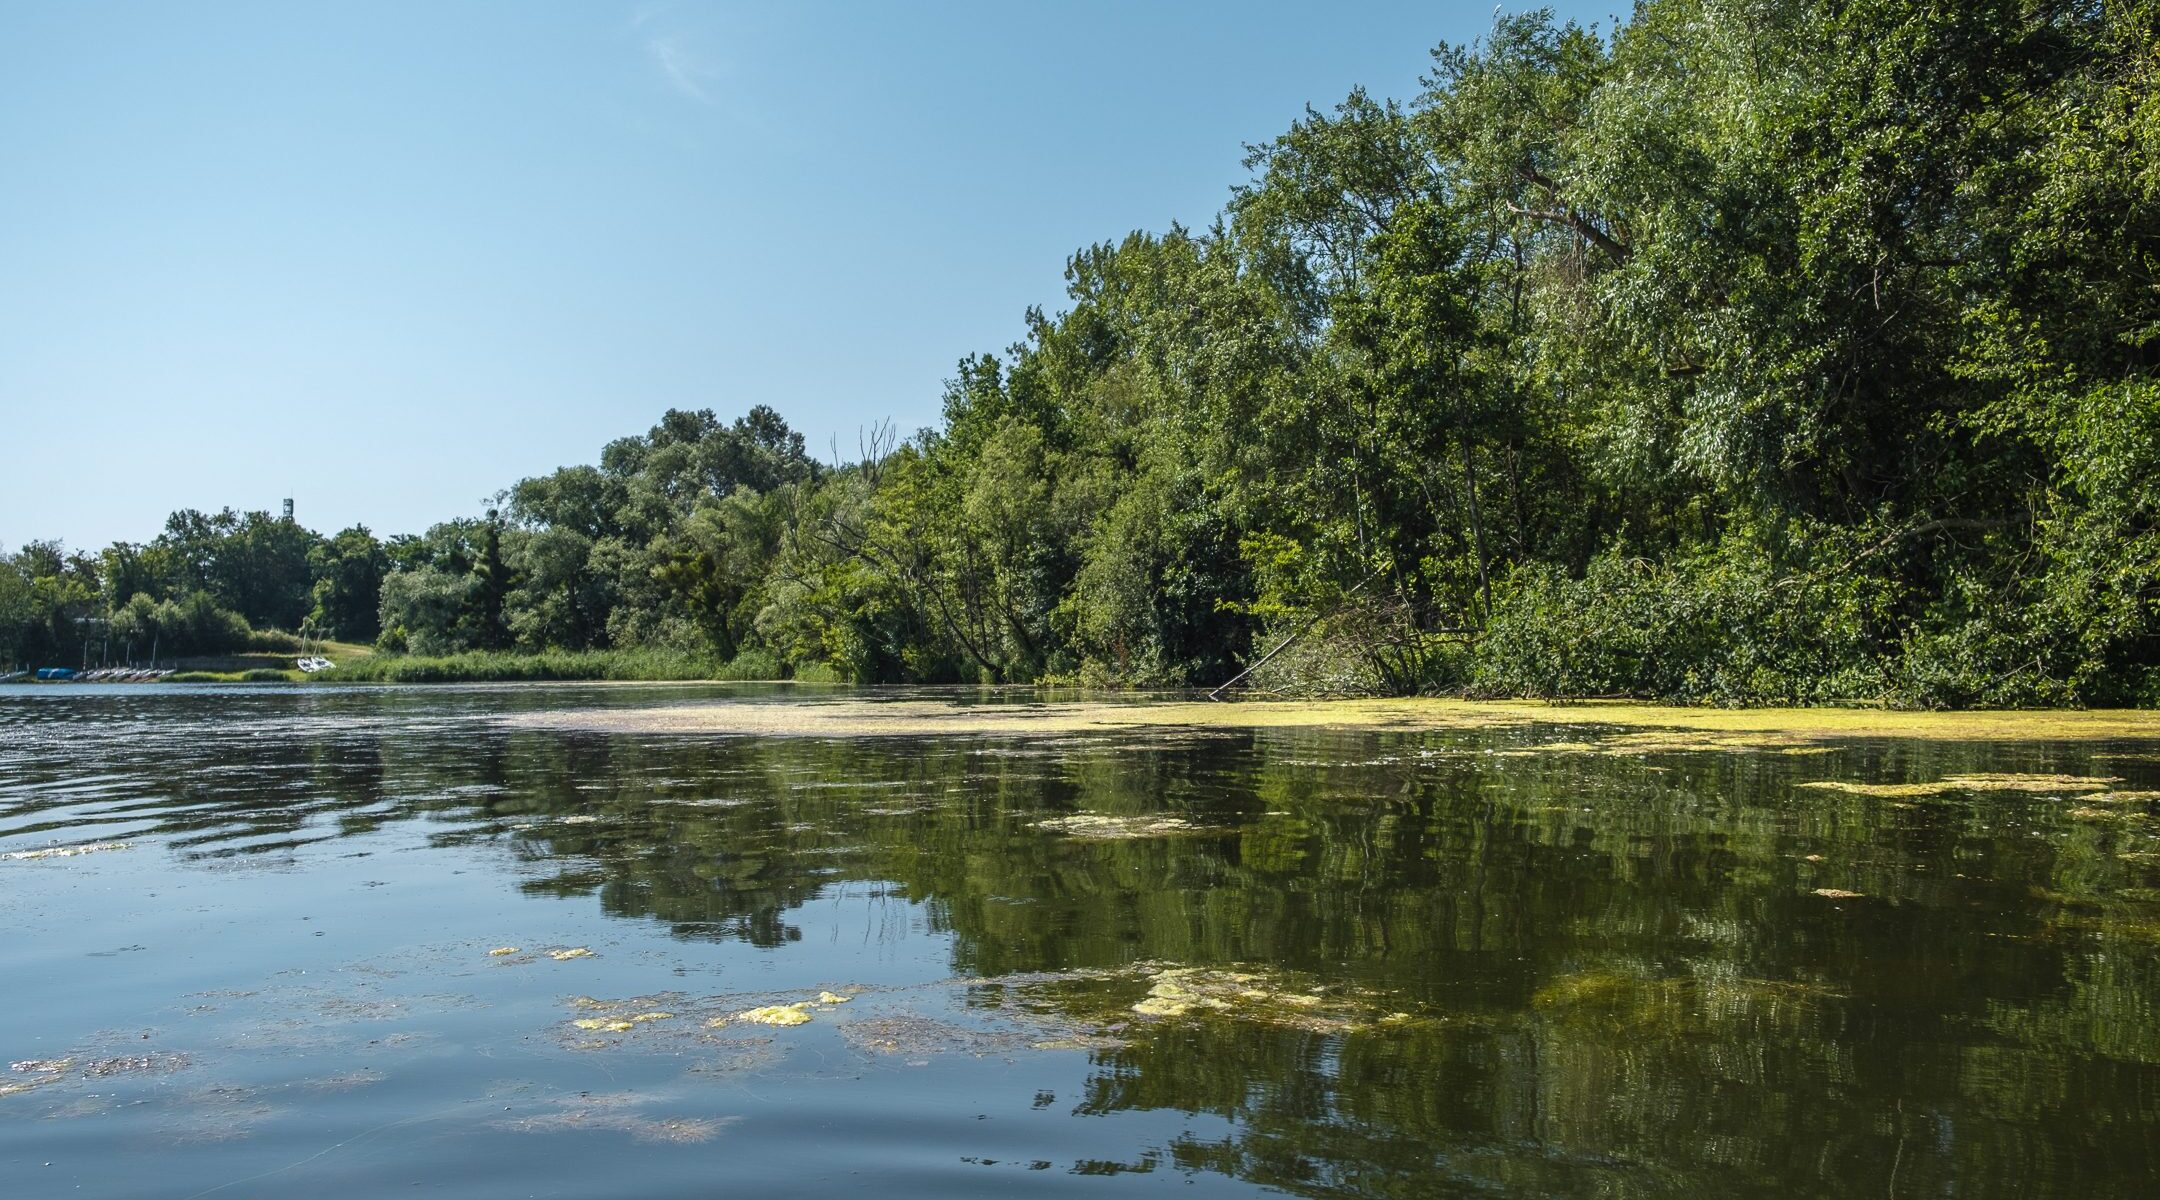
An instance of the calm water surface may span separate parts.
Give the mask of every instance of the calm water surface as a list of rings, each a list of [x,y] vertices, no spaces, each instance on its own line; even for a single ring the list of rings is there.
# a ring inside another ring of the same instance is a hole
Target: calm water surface
[[[1840,743],[1831,753],[1538,751],[1586,735],[1564,726],[1451,734],[1305,731],[848,741],[580,734],[511,727],[503,717],[530,709],[732,697],[795,704],[818,694],[746,689],[363,688],[0,687],[0,854],[98,842],[128,846],[74,857],[0,858],[0,1185],[16,1197],[519,1197],[1091,1195],[2150,1196],[2160,1162],[2160,826],[2140,799],[2087,804],[2073,790],[1896,798],[1798,787],[1812,780],[1921,781],[1969,771],[2111,776],[2116,792],[2160,788],[2160,745]],[[1137,840],[1090,840],[1040,823],[1083,813],[1186,821]],[[794,1027],[756,1025],[738,1013],[820,995]]]

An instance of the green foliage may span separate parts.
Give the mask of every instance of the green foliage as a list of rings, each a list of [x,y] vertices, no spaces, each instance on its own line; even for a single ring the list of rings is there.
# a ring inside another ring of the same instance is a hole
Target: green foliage
[[[292,522],[261,512],[239,514],[228,508],[213,516],[190,510],[173,513],[158,544],[173,564],[163,592],[201,591],[251,624],[297,629],[313,608],[311,559],[320,537]]]
[[[379,635],[382,581],[391,564],[387,549],[363,526],[355,526],[317,544],[310,552],[312,609],[306,620],[307,627],[321,635],[350,641],[369,642]]]
[[[380,592],[380,626],[396,647],[425,655],[439,655],[468,649],[475,643],[471,623],[471,601],[476,588],[473,578],[430,566],[396,571],[384,579]]]
[[[251,630],[244,639],[242,646],[247,651],[280,654],[296,654],[301,652],[304,642],[300,636],[282,630]]]
[[[1713,553],[1659,564],[1610,552],[1595,559],[1580,579],[1542,563],[1518,566],[1497,588],[1494,615],[1470,662],[1469,690],[1486,695],[1562,697],[1628,696],[1701,704],[1822,703],[1882,696],[1881,630],[1896,597],[1893,583],[1846,570],[1783,573],[1761,549],[1736,538]]]
[[[1438,47],[1421,95],[1395,102],[1357,91],[1249,151],[1249,177],[1209,229],[1132,234],[1071,257],[1063,312],[1031,311],[1009,352],[962,357],[944,395],[943,423],[905,440],[868,430],[855,463],[820,466],[774,410],[674,412],[584,464],[516,483],[487,515],[380,542],[357,527],[327,540],[264,514],[178,512],[157,541],[87,557],[33,543],[0,571],[0,658],[56,660],[106,613],[130,643],[161,635],[163,606],[197,594],[257,625],[376,638],[383,672],[605,671],[561,652],[705,675],[713,663],[757,663],[758,673],[864,681],[1078,681],[1135,686],[1214,684],[1305,630],[1256,680],[1274,689],[1636,696],[1726,704],[1876,700],[1916,706],[2155,703],[2160,681],[2160,67],[2155,0],[2105,4],[1650,0],[1607,37],[1539,13],[1501,17],[1479,45]]]
[[[208,592],[190,591],[177,600],[168,600],[155,607],[154,618],[166,656],[183,656],[224,654],[248,649],[252,631],[240,614],[220,606]]]

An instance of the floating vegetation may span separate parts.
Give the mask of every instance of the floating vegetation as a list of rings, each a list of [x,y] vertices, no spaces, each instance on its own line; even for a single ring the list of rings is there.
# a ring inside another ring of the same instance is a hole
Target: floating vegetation
[[[510,715],[508,723],[532,727],[604,731],[824,737],[1073,734],[1088,732],[1281,728],[1372,728],[1412,731],[1511,727],[1560,723],[1650,730],[1785,735],[1805,739],[1887,737],[1951,741],[2160,739],[2160,714],[2141,710],[1934,712],[1847,708],[1691,708],[1615,702],[1468,701],[1434,697],[1316,701],[1158,702],[1086,702],[1035,704],[966,704],[929,700],[889,701],[841,700],[789,703],[728,702],[583,709]]]
[[[662,1144],[693,1144],[711,1140],[742,1118],[649,1117],[631,1110],[647,1102],[644,1098],[631,1095],[583,1095],[555,1100],[561,1110],[497,1123],[495,1127],[521,1133],[558,1133],[590,1130],[628,1133],[639,1142]]]
[[[489,956],[494,957],[498,957],[519,954],[521,951],[519,947],[511,946],[503,946],[492,949],[488,951]]]
[[[713,1057],[694,1063],[687,1071],[694,1076],[725,1077],[758,1071],[776,1064],[786,1056],[787,1051],[774,1045],[774,1039],[767,1037],[731,1039],[719,1044]]]
[[[2124,807],[2101,807],[2089,802],[2068,811],[2068,815],[2074,819],[2088,822],[2143,823],[2151,819],[2148,813]],[[2083,797],[2088,801],[2097,801],[2100,797]]]
[[[1027,1048],[1039,1051],[1070,1051],[1095,1052],[1119,1049],[1129,1044],[1127,1039],[1109,1034],[1065,1033],[1057,1036],[1030,1041]]]
[[[0,1078],[0,1098],[22,1094],[60,1082],[66,1078],[66,1070],[71,1060],[57,1060],[23,1060],[11,1064],[11,1070],[23,1078]]]
[[[2090,794],[2079,798],[2087,804],[2112,805],[2154,804],[2160,802],[2160,791],[2144,790],[2119,790]]]
[[[835,1005],[850,1002],[852,996],[838,994],[828,991],[821,991],[816,999],[817,1003],[824,1005]]]
[[[50,1059],[29,1059],[10,1062],[8,1069],[16,1078],[0,1078],[0,1097],[15,1095],[70,1080],[87,1079],[108,1079],[116,1076],[173,1073],[190,1066],[193,1060],[186,1054],[155,1051],[94,1057],[81,1053]]]
[[[1279,973],[1209,967],[1142,965],[1141,974],[1152,981],[1146,996],[1130,1007],[1131,1014],[1156,1020],[1197,1016],[1221,1017],[1323,1033],[1346,1033],[1366,1028],[1382,1018],[1397,1016],[1378,1006],[1369,993],[1333,988]]]
[[[33,1074],[57,1074],[65,1071],[74,1063],[70,1057],[50,1060],[18,1060],[10,1064],[10,1070],[18,1073]]]
[[[166,1074],[185,1069],[192,1061],[188,1055],[170,1052],[155,1052],[98,1058],[85,1062],[79,1070],[82,1075],[93,1078],[105,1078],[126,1074]]]
[[[593,951],[584,947],[551,950],[547,952],[548,957],[556,961],[566,961],[593,956]]]
[[[1851,899],[1864,898],[1864,893],[1836,888],[1824,887],[1811,890],[1813,895],[1831,899]]]
[[[104,842],[0,853],[0,860],[32,861],[53,858],[65,858],[94,853],[134,849],[132,842]]]
[[[1175,816],[1117,816],[1093,813],[1081,813],[1032,823],[1032,827],[1063,834],[1081,841],[1112,841],[1163,837],[1197,833],[1218,832],[1212,827],[1202,826]]]
[[[258,1089],[233,1085],[205,1087],[186,1094],[169,1110],[164,1125],[165,1132],[173,1141],[184,1144],[215,1143],[242,1139],[252,1135],[256,1127],[276,1115],[277,1109],[263,1100]]]
[[[1594,741],[1558,741],[1496,751],[1502,757],[1523,757],[1550,754],[1640,755],[1694,752],[1771,752],[1792,755],[1826,754],[1837,749],[1807,735],[1770,732],[1726,732],[1671,730],[1647,730],[1638,732],[1620,733]]]
[[[921,1015],[899,1014],[846,1021],[837,1028],[841,1037],[852,1049],[880,1055],[920,1058],[936,1054],[964,1054],[979,1057],[1036,1047],[1036,1043],[1016,1032],[989,1030]]]
[[[675,1019],[675,1013],[660,1011],[648,1011],[621,1017],[586,1018],[573,1020],[571,1024],[578,1029],[592,1031],[627,1032],[647,1022]]]
[[[1949,776],[1933,782],[1901,783],[1872,783],[1842,780],[1805,781],[1800,787],[1882,798],[1922,798],[1962,792],[1977,793],[2054,793],[2102,791],[2121,781],[2118,777],[2101,777],[2048,774],[1976,773]]]
[[[776,1026],[794,1026],[808,1023],[811,1019],[810,1010],[812,1002],[804,1001],[790,1004],[767,1005],[745,1010],[734,1015],[734,1020],[749,1023]]]

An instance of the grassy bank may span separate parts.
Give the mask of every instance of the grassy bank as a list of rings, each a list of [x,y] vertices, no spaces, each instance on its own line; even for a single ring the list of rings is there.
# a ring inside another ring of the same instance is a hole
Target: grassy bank
[[[175,672],[163,679],[168,683],[303,682],[312,676],[295,668],[300,639],[275,631],[259,631],[253,638],[258,642],[249,653],[191,656],[169,660]],[[373,648],[357,643],[333,641],[311,641],[306,644],[309,652],[328,658],[343,668],[373,656]],[[276,639],[290,639],[293,649],[289,651],[280,648]]]
[[[234,683],[294,682],[305,677],[300,671],[268,667],[253,667],[235,670],[183,669],[165,677],[162,682],[175,683]]]
[[[784,676],[778,662],[764,656],[746,655],[731,661],[689,652],[649,650],[550,651],[537,653],[471,652],[442,656],[377,654],[340,663],[337,668],[317,677],[326,682],[423,683],[519,681],[653,681],[770,680]]]

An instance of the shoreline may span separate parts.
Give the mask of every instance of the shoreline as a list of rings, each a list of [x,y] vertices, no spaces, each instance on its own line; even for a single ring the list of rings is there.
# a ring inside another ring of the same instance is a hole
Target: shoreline
[[[480,678],[441,681],[367,680],[286,672],[283,679],[193,678],[77,684],[71,686],[267,686],[310,684],[334,688],[565,688],[758,687],[794,693],[778,704],[762,697],[700,699],[642,707],[570,708],[507,717],[515,727],[572,731],[791,737],[843,737],[1059,734],[1130,731],[1318,729],[1425,732],[1546,726],[1691,735],[1704,749],[1721,740],[1735,747],[1871,738],[1941,741],[2160,740],[2160,709],[1907,710],[1848,706],[1711,708],[1608,699],[1468,699],[1453,697],[1358,697],[1306,700],[1242,698],[1208,701],[1198,691],[1098,691],[1045,684],[851,684],[820,680],[677,678]],[[0,686],[63,687],[64,682],[19,680]]]
[[[1560,702],[1418,698],[1299,701],[1274,700],[1078,701],[966,705],[929,699],[845,699],[777,704],[748,701],[713,701],[641,708],[575,709],[514,715],[508,722],[519,727],[571,731],[820,737],[1054,734],[1156,730],[1336,729],[1415,732],[1546,726],[1585,726],[1628,731],[1670,731],[1690,736],[1696,748],[1769,746],[1858,738],[1898,738],[1941,741],[2060,740],[2160,740],[2160,712],[2148,710],[1980,710],[1949,712],[1845,708],[1709,709],[1609,701]]]

